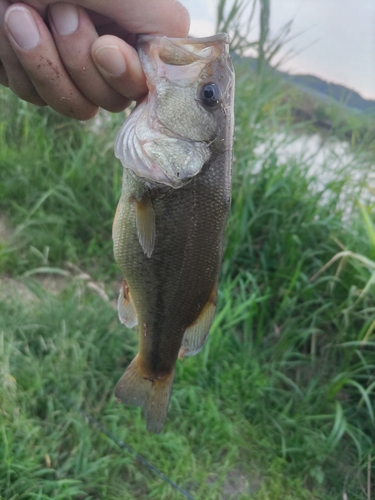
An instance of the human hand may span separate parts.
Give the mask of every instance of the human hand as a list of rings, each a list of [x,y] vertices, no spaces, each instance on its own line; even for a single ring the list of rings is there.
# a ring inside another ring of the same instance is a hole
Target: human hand
[[[115,112],[121,111],[130,104],[131,100],[137,100],[147,93],[145,78],[135,47],[135,34],[142,33],[182,37],[187,35],[189,27],[189,15],[183,6],[175,0],[72,0],[68,3],[61,3],[54,0],[24,0],[22,4],[7,0],[0,0],[0,84],[7,86],[22,99],[38,105],[48,105],[61,114],[82,120],[88,119],[95,115],[99,107]]]

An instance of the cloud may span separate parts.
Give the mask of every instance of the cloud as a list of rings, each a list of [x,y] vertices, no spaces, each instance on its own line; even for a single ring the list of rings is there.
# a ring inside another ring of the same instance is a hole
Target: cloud
[[[313,74],[332,82],[343,84],[361,93],[364,97],[375,99],[375,5],[374,0],[362,0],[356,2],[352,0],[273,0],[271,4],[271,36],[276,34],[288,21],[293,20],[292,34],[299,34],[286,49],[293,49],[296,55],[282,68],[289,71]],[[216,17],[217,0],[180,0],[190,11],[192,20],[190,33],[194,36],[209,36],[214,33]]]

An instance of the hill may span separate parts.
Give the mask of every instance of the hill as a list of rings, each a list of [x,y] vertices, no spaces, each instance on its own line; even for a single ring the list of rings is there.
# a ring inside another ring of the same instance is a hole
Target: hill
[[[364,98],[357,92],[342,85],[329,82],[313,75],[294,74],[294,75],[276,69],[268,64],[268,70],[277,74],[283,78],[288,83],[297,87],[304,92],[314,96],[324,102],[333,100],[339,103],[345,108],[352,110],[356,110],[366,114],[375,114],[375,100],[369,100]],[[250,57],[241,57],[233,53],[232,56],[236,61],[241,60],[244,64],[248,63],[252,70],[256,70],[257,64],[257,59]]]
[[[323,99],[333,99],[348,108],[353,108],[366,114],[375,113],[375,100],[368,100],[363,98],[360,94],[353,90],[341,85],[328,82],[312,75],[291,75],[287,73],[278,71],[278,73],[290,83],[299,87],[303,90],[309,93],[313,93],[317,97]]]

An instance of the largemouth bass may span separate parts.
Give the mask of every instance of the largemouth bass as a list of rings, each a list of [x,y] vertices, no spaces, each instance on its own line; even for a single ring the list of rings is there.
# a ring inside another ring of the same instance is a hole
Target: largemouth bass
[[[193,355],[200,351],[207,337],[215,312],[219,271],[221,262],[225,227],[230,207],[231,189],[231,160],[232,150],[234,75],[228,48],[228,35],[220,34],[212,37],[197,39],[170,39],[166,37],[139,36],[137,49],[147,80],[149,95],[133,110],[117,136],[115,152],[124,167],[122,192],[113,226],[114,256],[124,276],[118,303],[119,318],[128,328],[138,325],[139,351],[116,386],[115,395],[124,403],[143,406],[148,430],[159,433],[165,425],[177,358]]]

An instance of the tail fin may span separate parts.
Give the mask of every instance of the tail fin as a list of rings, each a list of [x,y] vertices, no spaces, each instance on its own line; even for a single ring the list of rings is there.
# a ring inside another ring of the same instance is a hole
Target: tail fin
[[[128,367],[116,386],[115,391],[115,395],[124,403],[142,407],[145,415],[147,430],[156,433],[160,433],[164,426],[167,415],[172,388],[174,374],[174,370],[165,378],[154,381],[144,377],[141,372],[141,368],[138,362],[138,354]]]

